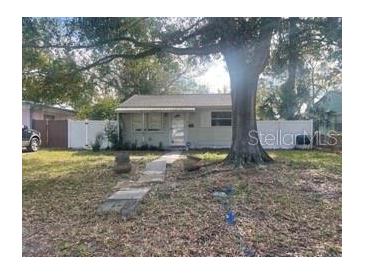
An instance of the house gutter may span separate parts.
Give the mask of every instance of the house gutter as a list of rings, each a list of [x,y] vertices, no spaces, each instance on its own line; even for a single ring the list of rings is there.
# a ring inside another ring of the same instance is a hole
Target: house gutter
[[[135,108],[117,108],[116,111],[118,113],[129,113],[148,112],[175,112],[180,111],[193,112],[197,109],[194,107],[164,107],[146,108],[137,107]]]

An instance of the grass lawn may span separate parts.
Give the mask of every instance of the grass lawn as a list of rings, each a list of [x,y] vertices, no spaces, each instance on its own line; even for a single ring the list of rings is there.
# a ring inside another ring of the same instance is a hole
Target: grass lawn
[[[181,160],[168,168],[165,183],[156,184],[140,206],[140,214],[125,222],[117,216],[98,216],[95,212],[98,205],[110,193],[117,182],[135,180],[146,162],[159,156],[159,152],[132,152],[130,157],[136,169],[128,176],[114,175],[112,170],[113,164],[113,153],[107,152],[94,153],[90,152],[42,150],[36,153],[23,153],[23,256],[341,256],[341,154],[313,151],[271,151],[270,155],[276,160],[273,164],[237,170],[219,164],[205,167],[199,171],[187,172],[183,170]],[[236,215],[236,225],[225,224],[225,206],[211,194],[218,189],[230,185],[236,190],[228,203]],[[227,151],[188,151],[192,155],[198,156],[208,162],[224,159]]]

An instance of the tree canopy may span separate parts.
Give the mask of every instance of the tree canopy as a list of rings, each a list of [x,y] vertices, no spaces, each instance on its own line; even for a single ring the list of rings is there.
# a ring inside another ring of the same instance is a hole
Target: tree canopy
[[[107,26],[105,22],[109,22],[110,26],[117,27],[118,24],[128,26],[128,31],[145,38],[151,28],[151,24],[142,24],[145,19],[133,18],[108,19],[97,21],[93,28],[94,18],[23,18],[23,99],[50,104],[67,104],[81,110],[94,103],[105,96],[113,96],[120,101],[134,94],[185,93],[207,92],[207,88],[196,83],[192,76],[201,74],[205,69],[204,65],[197,68],[197,61],[187,57],[181,57],[177,58],[170,55],[153,55],[137,59],[116,59],[93,66],[87,67],[87,64],[94,62],[116,47],[116,43],[102,43],[101,41],[112,34],[99,29]],[[81,46],[86,43],[95,43],[95,46]]]
[[[338,18],[291,18],[281,21],[277,34],[276,46],[272,49],[272,58],[264,73],[268,77],[263,77],[259,91],[260,101],[258,107],[259,115],[264,118],[268,117],[275,118],[289,119],[308,118],[313,110],[313,104],[327,92],[333,90],[341,90],[342,48],[341,27],[341,20]]]
[[[250,163],[259,163],[271,161],[259,142],[256,120],[256,100],[258,87],[266,87],[258,82],[262,75],[277,86],[275,94],[267,93],[269,99],[261,99],[264,104],[260,110],[271,116],[279,116],[288,119],[295,119],[304,103],[310,108],[319,92],[318,87],[313,83],[314,75],[319,72],[309,68],[311,59],[316,67],[324,58],[327,63],[335,64],[341,70],[341,18],[272,18],[268,17],[214,18],[75,18],[47,19],[24,19],[27,31],[33,32],[33,26],[38,25],[34,35],[23,34],[23,53],[29,50],[51,52],[53,56],[62,57],[64,64],[59,65],[61,73],[56,74],[62,76],[62,68],[72,74],[74,80],[66,84],[77,85],[82,77],[100,82],[114,83],[117,91],[119,86],[134,86],[133,79],[137,79],[139,75],[143,75],[135,61],[148,62],[143,65],[147,70],[147,74],[144,78],[152,78],[166,86],[171,78],[165,76],[159,69],[167,67],[166,71],[180,74],[185,65],[179,66],[179,62],[187,62],[187,67],[195,71],[198,66],[218,56],[223,56],[229,73],[232,102],[232,148],[226,160],[240,166]],[[140,81],[137,88],[139,92],[150,91],[154,89]],[[112,71],[123,75],[116,77],[120,82],[112,80]],[[124,75],[122,67],[133,64]],[[154,74],[149,72],[152,67],[156,69]],[[157,90],[162,91],[165,87],[158,86]],[[271,110],[266,108],[276,104]],[[47,63],[58,63],[54,60]],[[329,81],[323,85],[331,85]]]

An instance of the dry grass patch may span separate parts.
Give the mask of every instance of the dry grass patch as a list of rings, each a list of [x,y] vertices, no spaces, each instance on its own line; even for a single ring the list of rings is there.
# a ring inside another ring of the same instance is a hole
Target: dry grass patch
[[[266,166],[235,170],[228,166],[216,165],[206,166],[199,171],[185,172],[181,160],[168,168],[165,183],[155,185],[140,206],[140,214],[127,221],[123,221],[117,216],[96,216],[96,207],[110,193],[113,186],[119,181],[136,179],[147,161],[157,158],[159,153],[139,152],[131,156],[132,161],[137,167],[134,173],[128,176],[117,176],[112,172],[113,153],[103,153],[60,151],[42,151],[35,153],[23,153],[23,256],[341,256],[341,155],[314,151],[275,151],[269,153],[276,159],[275,163]],[[234,226],[227,225],[224,220],[225,208],[212,194],[218,187],[233,185],[236,190],[230,202],[238,220]],[[225,151],[188,151],[193,156],[206,155],[202,157],[207,163],[225,158]]]

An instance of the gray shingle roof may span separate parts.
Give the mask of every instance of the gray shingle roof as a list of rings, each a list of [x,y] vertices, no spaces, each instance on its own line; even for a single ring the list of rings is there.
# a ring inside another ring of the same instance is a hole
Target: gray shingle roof
[[[231,106],[231,98],[230,94],[182,94],[180,95],[135,95],[130,98],[122,103],[119,107],[124,108],[159,107],[220,107]]]

